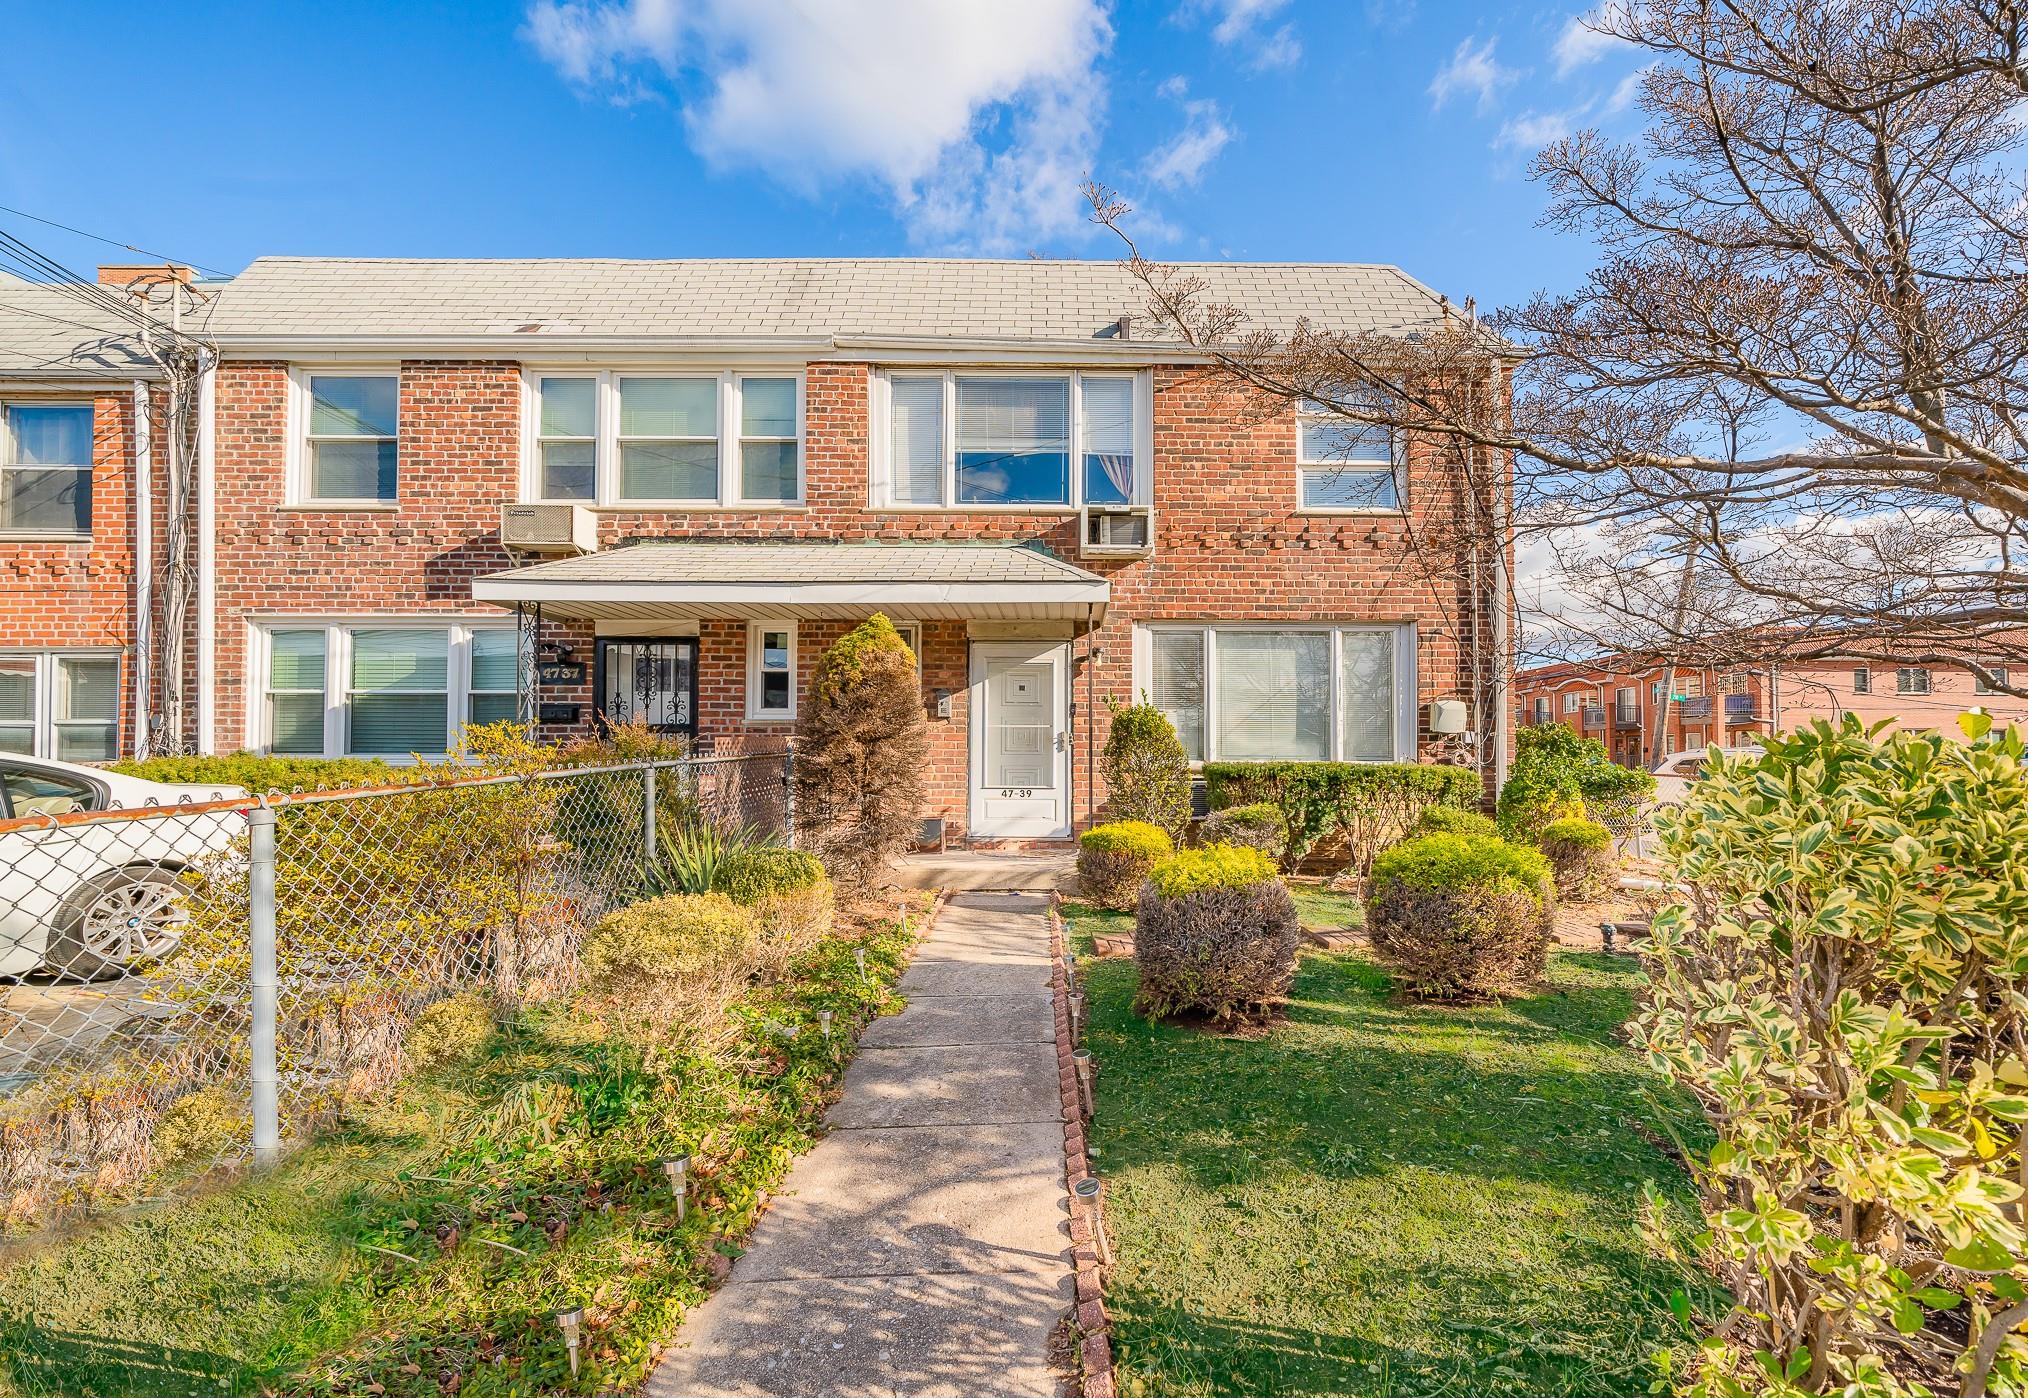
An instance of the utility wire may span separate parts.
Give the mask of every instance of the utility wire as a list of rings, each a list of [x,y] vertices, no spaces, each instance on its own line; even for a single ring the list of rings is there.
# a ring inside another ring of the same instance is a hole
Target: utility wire
[[[233,274],[187,259],[174,257],[145,249],[7,206],[0,206],[0,212],[27,219],[111,246],[169,263],[188,266],[212,276],[228,278]]]

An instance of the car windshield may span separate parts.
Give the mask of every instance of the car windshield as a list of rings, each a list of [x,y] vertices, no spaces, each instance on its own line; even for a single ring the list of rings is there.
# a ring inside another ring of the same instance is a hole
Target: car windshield
[[[1680,760],[1674,764],[1671,770],[1672,775],[1693,778],[1700,774],[1703,761],[1701,755]]]
[[[9,813],[15,817],[34,815],[61,815],[94,808],[95,791],[90,784],[53,773],[23,768],[0,769],[0,780],[4,783]]]

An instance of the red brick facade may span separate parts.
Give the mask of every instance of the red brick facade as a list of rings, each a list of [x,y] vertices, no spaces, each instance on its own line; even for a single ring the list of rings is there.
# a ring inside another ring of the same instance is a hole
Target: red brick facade
[[[1034,541],[1110,580],[1111,608],[1096,638],[1071,642],[1075,819],[1085,821],[1093,797],[1090,754],[1105,741],[1105,703],[1133,697],[1133,624],[1144,621],[1415,622],[1417,702],[1465,695],[1461,664],[1475,619],[1455,570],[1439,564],[1428,577],[1402,516],[1303,514],[1298,508],[1294,416],[1264,409],[1206,369],[1165,365],[1153,369],[1153,498],[1158,534],[1152,557],[1123,561],[1081,561],[1074,510],[902,512],[869,504],[869,363],[812,362],[805,367],[805,505],[673,512],[602,509],[597,522],[604,547],[637,538]],[[249,643],[262,619],[457,614],[499,621],[501,612],[472,602],[471,579],[517,564],[499,542],[499,506],[518,497],[522,465],[522,366],[511,361],[414,361],[401,364],[399,503],[376,508],[309,508],[288,504],[291,420],[288,364],[228,360],[217,369],[214,423],[215,690],[210,749],[234,751],[253,741],[261,676],[250,673]],[[7,547],[9,590],[0,619],[0,642],[128,644],[132,636],[127,406],[110,397],[101,412],[103,474],[92,544]],[[949,691],[951,716],[933,719],[932,807],[962,826],[968,798],[967,623],[932,620],[923,629],[924,698]],[[720,747],[770,739],[788,727],[746,718],[747,623],[710,620],[700,623],[698,739]],[[1434,518],[1458,506],[1412,451],[1405,492],[1411,509]],[[850,622],[802,623],[797,646],[802,671]],[[546,623],[543,635],[589,660],[597,627]],[[582,687],[544,690],[543,701],[591,705],[590,672]],[[1097,646],[1095,729],[1083,659]]]

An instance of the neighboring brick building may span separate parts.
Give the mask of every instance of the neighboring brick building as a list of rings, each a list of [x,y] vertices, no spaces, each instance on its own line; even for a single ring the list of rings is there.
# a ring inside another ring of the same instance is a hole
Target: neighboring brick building
[[[229,286],[208,326],[219,347],[206,458],[199,747],[317,753],[439,751],[463,724],[536,710],[547,737],[587,729],[599,714],[638,714],[719,749],[787,737],[806,670],[826,643],[876,609],[904,624],[918,648],[933,730],[932,810],[978,837],[1057,837],[1091,817],[1106,705],[1146,693],[1174,716],[1195,757],[1414,759],[1448,752],[1422,723],[1426,700],[1462,697],[1493,713],[1501,627],[1453,563],[1411,543],[1411,524],[1452,515],[1459,504],[1424,449],[1250,399],[1176,344],[1146,337],[1139,290],[1115,264],[911,259],[651,262],[260,259]],[[1195,269],[1260,323],[1409,333],[1442,317],[1439,299],[1394,269],[1367,265],[1217,265]],[[22,630],[12,608],[0,615],[0,641]]]
[[[1957,734],[1956,716],[1977,705],[2003,723],[2028,726],[2028,701],[1988,690],[1963,668],[1835,658],[1785,659],[1777,637],[1769,639],[1763,660],[1675,668],[1673,687],[1664,688],[1669,669],[1620,656],[1542,666],[1519,672],[1514,683],[1519,723],[1560,722],[1604,743],[1616,761],[1648,768],[1659,753],[1699,749],[1709,743],[1735,747],[1752,744],[1768,733],[1790,731],[1815,719],[1854,714],[1869,724],[1886,719],[1898,726]],[[1736,654],[1743,649],[1734,641],[1725,648]]]

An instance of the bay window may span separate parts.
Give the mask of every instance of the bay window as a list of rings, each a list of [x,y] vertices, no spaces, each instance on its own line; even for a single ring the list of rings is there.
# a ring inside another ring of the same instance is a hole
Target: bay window
[[[875,450],[875,504],[903,508],[1076,508],[1086,504],[1147,504],[1151,453],[1145,379],[1133,373],[916,372],[896,370],[879,380],[884,400],[876,418],[884,443]]]
[[[518,631],[511,625],[428,622],[391,618],[349,625],[323,622],[277,623],[262,632],[264,688],[252,743],[277,754],[316,756],[434,757],[453,751],[465,726],[520,717],[520,671],[523,659]]]
[[[802,385],[798,374],[713,372],[694,374],[530,370],[526,377],[528,401],[523,495],[531,501],[643,508],[704,508],[794,505],[802,499]]]
[[[109,761],[119,757],[120,659],[117,653],[42,651],[0,653],[0,753],[82,762]]]
[[[1355,422],[1333,413],[1317,402],[1305,402],[1299,407],[1297,427],[1299,502],[1303,510],[1349,512],[1389,512],[1400,508],[1399,471],[1401,457],[1397,435],[1386,426]]]
[[[1409,627],[1385,626],[1154,625],[1139,628],[1136,641],[1136,688],[1171,719],[1191,761],[1312,760],[1391,761],[1413,747],[1413,633]]]
[[[16,403],[0,403],[0,531],[15,534],[85,536],[91,533],[94,410],[90,404]]]

